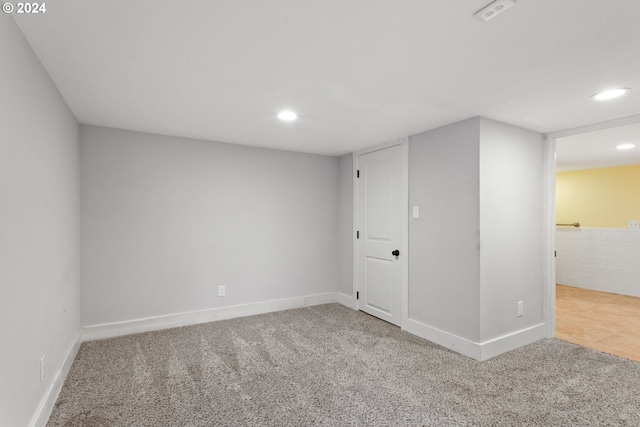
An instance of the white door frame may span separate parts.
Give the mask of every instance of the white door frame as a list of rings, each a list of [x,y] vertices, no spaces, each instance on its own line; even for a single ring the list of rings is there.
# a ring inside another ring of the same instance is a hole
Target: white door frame
[[[543,171],[543,228],[544,232],[543,241],[543,276],[545,283],[543,286],[543,318],[546,319],[546,335],[549,339],[555,337],[556,331],[556,260],[555,256],[556,216],[556,139],[552,136],[546,135],[544,148]]]
[[[543,257],[543,275],[545,282],[543,289],[543,315],[546,320],[547,330],[547,337],[555,337],[556,321],[556,260],[554,254],[556,228],[555,224],[556,210],[556,138],[570,136],[593,131],[636,123],[640,123],[640,113],[630,116],[562,130],[550,133],[546,135],[545,149],[543,169],[543,194],[544,200],[543,207],[544,211],[543,216],[545,233],[544,238]]]
[[[360,311],[361,305],[361,301],[357,299],[359,280],[361,273],[359,269],[360,250],[356,234],[359,229],[358,180],[356,174],[359,168],[359,156],[384,149],[399,145],[401,149],[402,175],[402,182],[401,199],[403,207],[402,212],[401,225],[402,235],[400,248],[401,254],[399,258],[401,273],[401,302],[400,327],[404,330],[407,324],[408,312],[408,218],[409,211],[408,200],[408,137],[398,139],[357,151],[353,153],[353,252],[354,256],[353,261],[353,297],[356,309]]]

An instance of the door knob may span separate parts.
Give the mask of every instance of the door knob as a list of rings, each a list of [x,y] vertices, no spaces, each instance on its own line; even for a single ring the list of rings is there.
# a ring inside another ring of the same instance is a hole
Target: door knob
[[[400,251],[396,249],[397,250],[392,251],[392,255],[397,257],[398,256],[400,255]]]

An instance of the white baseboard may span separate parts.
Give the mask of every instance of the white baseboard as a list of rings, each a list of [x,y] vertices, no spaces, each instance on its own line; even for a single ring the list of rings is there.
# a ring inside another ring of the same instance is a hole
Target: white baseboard
[[[511,333],[480,343],[481,349],[481,356],[480,360],[484,361],[501,354],[532,343],[546,337],[546,323],[541,323],[536,325]]]
[[[115,337],[170,328],[210,322],[220,320],[274,312],[303,307],[337,302],[336,292],[327,293],[284,299],[261,302],[225,307],[189,312],[171,314],[160,316],[103,324],[86,326],[82,328],[82,342]]]
[[[407,323],[403,329],[408,332],[449,349],[466,356],[477,360],[481,360],[481,350],[479,344],[470,340],[428,325],[412,319],[407,319]]]
[[[412,319],[407,319],[407,325],[403,328],[408,332],[464,355],[479,361],[484,361],[501,354],[545,338],[546,334],[546,324],[542,323],[517,331],[479,343],[436,328]]]
[[[75,336],[68,349],[60,366],[56,372],[51,383],[48,386],[29,424],[29,427],[44,427],[47,423],[61,390],[77,354],[81,343],[81,328]]]
[[[337,302],[352,309],[357,309],[356,299],[351,296],[338,292],[337,295]]]

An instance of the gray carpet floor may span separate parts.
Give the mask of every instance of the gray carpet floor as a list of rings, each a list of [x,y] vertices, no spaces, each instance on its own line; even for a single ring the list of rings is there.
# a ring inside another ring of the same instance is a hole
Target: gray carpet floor
[[[84,343],[80,349],[47,425],[52,426],[357,426],[640,426],[640,364],[554,339],[543,340],[481,363],[409,334],[385,322],[337,304],[330,304]]]

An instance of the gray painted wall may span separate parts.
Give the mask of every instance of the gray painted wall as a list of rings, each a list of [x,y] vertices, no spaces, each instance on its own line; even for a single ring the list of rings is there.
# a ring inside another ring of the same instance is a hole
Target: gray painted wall
[[[84,325],[104,323],[336,291],[338,287],[338,190],[339,162],[337,158],[156,135],[83,125],[81,131],[82,231],[82,320]],[[226,285],[226,297],[218,297],[218,285]]]
[[[409,219],[409,318],[474,341],[479,340],[479,280],[480,276],[479,253],[479,119],[475,118],[409,137],[409,206],[420,206],[420,219]]]
[[[483,118],[474,118],[410,137],[409,188],[410,206],[420,206],[420,219],[410,219],[409,318],[475,342],[483,342],[544,322],[542,309],[543,287],[542,267],[543,225],[543,138],[540,134]],[[524,301],[524,317],[517,317],[517,301]]]
[[[0,80],[3,84],[0,102],[0,336],[0,426],[27,426],[80,327],[79,290],[78,270],[79,266],[79,224],[78,147],[78,124],[53,83],[10,16],[2,13],[0,17]],[[45,355],[45,380],[40,383],[39,372],[40,357]]]
[[[338,292],[342,293],[349,296],[353,296],[353,156],[352,153],[339,157],[339,258],[338,262],[339,270],[339,283]]]
[[[481,342],[543,322],[542,300],[543,296],[542,256],[543,234],[543,197],[542,193],[543,171],[543,138],[541,134],[484,118],[480,121],[480,221],[481,255]],[[524,301],[524,317],[517,317],[517,301]]]

